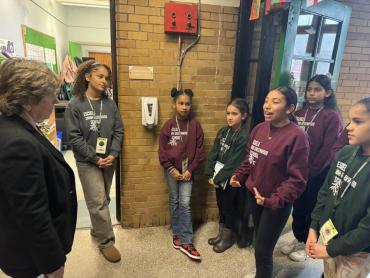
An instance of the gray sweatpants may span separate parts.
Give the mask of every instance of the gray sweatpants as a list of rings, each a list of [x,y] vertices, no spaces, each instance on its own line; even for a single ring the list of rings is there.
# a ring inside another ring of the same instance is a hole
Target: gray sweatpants
[[[98,247],[102,249],[114,244],[115,240],[109,209],[109,205],[110,199],[109,195],[115,168],[115,164],[105,169],[101,169],[90,163],[76,162],[79,176],[81,182],[86,203],[89,212],[92,225],[92,234],[96,239],[98,243]]]

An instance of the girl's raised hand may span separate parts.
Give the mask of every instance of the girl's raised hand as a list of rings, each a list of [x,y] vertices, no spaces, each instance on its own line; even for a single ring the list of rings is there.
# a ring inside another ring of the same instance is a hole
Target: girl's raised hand
[[[241,187],[240,183],[237,178],[236,175],[233,175],[230,180],[230,185],[233,187]]]
[[[262,206],[264,203],[265,198],[261,196],[256,187],[254,187],[253,190],[254,190],[256,202],[257,204]]]

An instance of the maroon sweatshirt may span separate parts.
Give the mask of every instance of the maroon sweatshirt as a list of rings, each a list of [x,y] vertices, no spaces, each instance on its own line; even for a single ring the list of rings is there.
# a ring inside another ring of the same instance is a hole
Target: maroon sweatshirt
[[[331,158],[332,162],[334,160],[336,155],[338,151],[342,149],[344,146],[349,145],[348,132],[346,128],[345,127],[339,135],[337,140],[331,150]]]
[[[182,161],[188,157],[188,169],[192,174],[199,167],[205,156],[203,145],[203,140],[204,138],[203,131],[200,124],[192,116],[189,120],[182,120],[178,119],[178,122],[181,133],[179,132],[175,117],[173,117],[164,124],[160,131],[159,146],[159,159],[161,164],[165,169],[169,169],[171,167],[175,167],[181,174],[182,166]],[[187,125],[188,127],[188,133],[187,130]]]
[[[304,128],[308,132],[310,146],[309,161],[309,177],[313,177],[318,175],[327,167],[328,167],[331,161],[331,150],[337,140],[338,136],[342,129],[342,123],[340,115],[336,110],[324,107],[318,114],[318,109],[305,108],[297,111],[295,114],[299,125]]]
[[[267,121],[256,126],[252,131],[251,136],[246,149],[247,155],[245,160],[234,173],[237,177],[240,183],[243,184],[253,193],[253,187],[256,187],[261,196],[265,197],[264,206],[271,208],[277,208],[282,207],[287,203],[293,203],[305,189],[308,175],[308,160],[309,146],[307,134],[296,124],[292,123],[280,128],[272,127]]]

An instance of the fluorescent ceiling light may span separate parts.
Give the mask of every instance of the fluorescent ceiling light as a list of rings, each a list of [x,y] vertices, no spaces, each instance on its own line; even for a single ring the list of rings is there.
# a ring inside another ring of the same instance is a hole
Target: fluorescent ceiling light
[[[62,5],[70,6],[87,7],[96,8],[100,8],[109,9],[110,7],[109,5],[105,5],[91,4],[78,3],[66,2],[61,2]]]

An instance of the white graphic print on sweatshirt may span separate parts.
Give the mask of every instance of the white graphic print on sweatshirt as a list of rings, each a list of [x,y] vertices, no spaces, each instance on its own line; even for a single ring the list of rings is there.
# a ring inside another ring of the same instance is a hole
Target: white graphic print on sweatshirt
[[[99,115],[95,115],[94,111],[86,111],[88,112],[83,112],[84,117],[87,122],[89,122],[89,130],[97,132],[98,131],[98,127],[99,123],[102,119],[107,119],[107,115],[102,114],[101,116]]]

